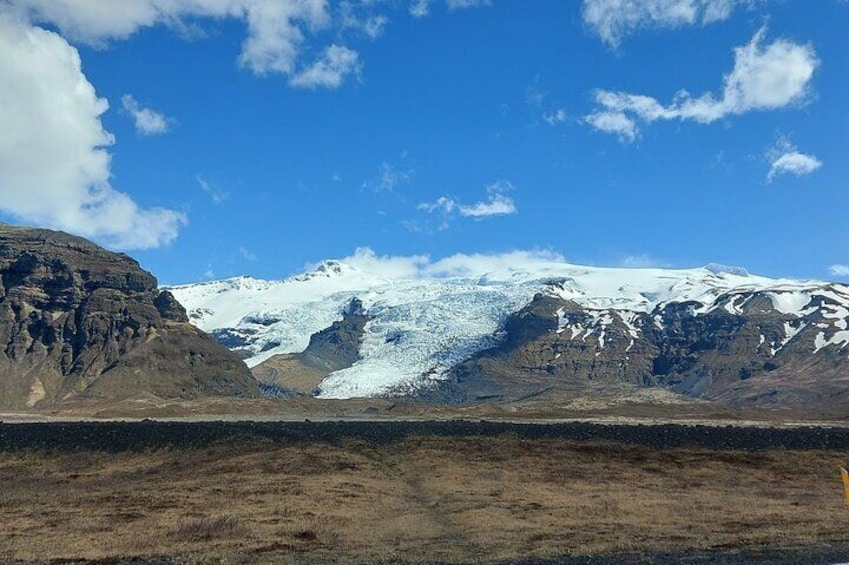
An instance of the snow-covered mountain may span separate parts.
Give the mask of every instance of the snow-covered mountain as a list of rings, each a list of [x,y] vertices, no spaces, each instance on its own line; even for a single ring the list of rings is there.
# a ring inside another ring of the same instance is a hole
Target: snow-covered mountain
[[[550,254],[519,253],[497,256],[456,256],[434,263],[422,257],[380,258],[368,251],[360,251],[348,260],[323,262],[304,274],[276,282],[244,277],[169,288],[187,310],[192,322],[244,356],[252,368],[277,355],[302,352],[310,343],[310,337],[339,321],[354,297],[360,300],[367,319],[359,347],[359,360],[350,366],[331,372],[319,383],[318,395],[330,398],[362,397],[409,392],[444,382],[458,366],[505,340],[505,322],[541,295],[552,299],[550,339],[560,342],[546,367],[579,349],[562,349],[568,341],[584,349],[588,343],[598,361],[612,355],[627,365],[636,342],[645,341],[646,367],[641,378],[650,381],[658,360],[681,336],[675,332],[698,331],[682,329],[681,319],[718,316],[739,321],[724,326],[732,338],[753,315],[768,316],[754,326],[757,344],[735,342],[734,348],[746,347],[769,372],[772,358],[791,350],[796,357],[825,351],[849,368],[849,286],[822,282],[766,278],[718,265],[685,270],[604,268],[571,265]],[[688,337],[685,359],[698,354],[698,338]],[[732,347],[726,338],[720,347]]]

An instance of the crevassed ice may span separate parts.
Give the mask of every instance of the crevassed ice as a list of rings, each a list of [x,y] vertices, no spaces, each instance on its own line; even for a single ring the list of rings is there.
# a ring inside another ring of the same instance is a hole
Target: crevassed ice
[[[313,334],[333,324],[351,298],[357,296],[373,319],[368,323],[361,348],[362,359],[352,367],[330,375],[320,386],[322,396],[340,398],[377,395],[416,386],[441,377],[448,368],[493,344],[493,334],[508,315],[528,303],[536,293],[545,290],[591,310],[589,327],[567,327],[565,318],[557,325],[574,338],[585,332],[602,332],[612,322],[611,313],[628,327],[631,338],[636,337],[635,316],[672,302],[695,301],[704,305],[693,312],[698,315],[717,307],[718,298],[729,293],[765,291],[778,311],[801,317],[816,294],[840,305],[823,309],[824,320],[838,332],[823,335],[824,344],[849,342],[849,332],[844,333],[849,312],[849,287],[813,281],[782,280],[704,269],[674,270],[581,267],[553,261],[539,261],[521,268],[504,267],[480,272],[468,267],[461,275],[431,274],[424,270],[402,277],[332,261],[310,273],[279,281],[263,281],[247,277],[169,288],[186,309],[201,314],[194,322],[203,330],[236,329],[250,336],[249,348],[255,354],[246,361],[251,367],[276,354],[303,351]],[[786,328],[784,345],[803,328],[800,322]],[[722,305],[736,312],[743,306],[735,297]],[[662,328],[661,320],[655,316],[654,324]]]

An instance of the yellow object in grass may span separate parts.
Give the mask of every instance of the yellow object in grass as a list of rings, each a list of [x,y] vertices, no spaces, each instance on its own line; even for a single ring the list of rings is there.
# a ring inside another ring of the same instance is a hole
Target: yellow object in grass
[[[849,472],[845,468],[841,468],[841,474],[845,490],[846,500],[849,505]]]

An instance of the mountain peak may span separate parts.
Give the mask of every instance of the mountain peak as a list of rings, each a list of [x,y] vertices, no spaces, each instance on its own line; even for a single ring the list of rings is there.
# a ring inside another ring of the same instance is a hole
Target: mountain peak
[[[326,279],[341,277],[349,273],[357,271],[355,267],[337,260],[324,260],[312,269],[302,274],[294,276],[290,280],[302,282],[310,280],[328,278]]]

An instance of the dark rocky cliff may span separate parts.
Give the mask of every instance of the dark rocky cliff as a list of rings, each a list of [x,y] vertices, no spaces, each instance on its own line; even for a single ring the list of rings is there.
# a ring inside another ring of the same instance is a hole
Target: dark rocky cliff
[[[816,406],[849,406],[849,359],[844,345],[824,345],[828,336],[843,325],[825,317],[829,310],[826,297],[813,297],[809,312],[803,318],[777,311],[768,297],[759,292],[722,295],[710,311],[696,313],[704,306],[696,301],[664,304],[650,314],[612,310],[588,310],[568,300],[540,292],[530,304],[509,316],[503,325],[499,345],[479,353],[454,367],[435,391],[425,391],[425,397],[456,402],[488,400],[514,400],[554,389],[573,391],[592,386],[662,387],[691,397],[719,401],[732,405],[755,405],[767,407]],[[823,294],[841,296],[838,290],[826,288]]]
[[[237,356],[188,323],[185,311],[169,292],[157,290],[157,280],[127,255],[109,252],[84,239],[53,231],[0,225],[0,408],[20,408],[51,405],[64,401],[93,398],[121,398],[147,393],[162,397],[190,399],[208,395],[257,396],[257,383]]]
[[[336,321],[330,326],[312,335],[308,347],[301,353],[276,355],[253,368],[253,374],[262,383],[279,387],[284,393],[287,391],[292,394],[310,394],[314,392],[321,381],[331,373],[352,366],[360,357],[359,349],[369,317],[363,309],[361,300],[353,297],[342,313],[342,319]]]

